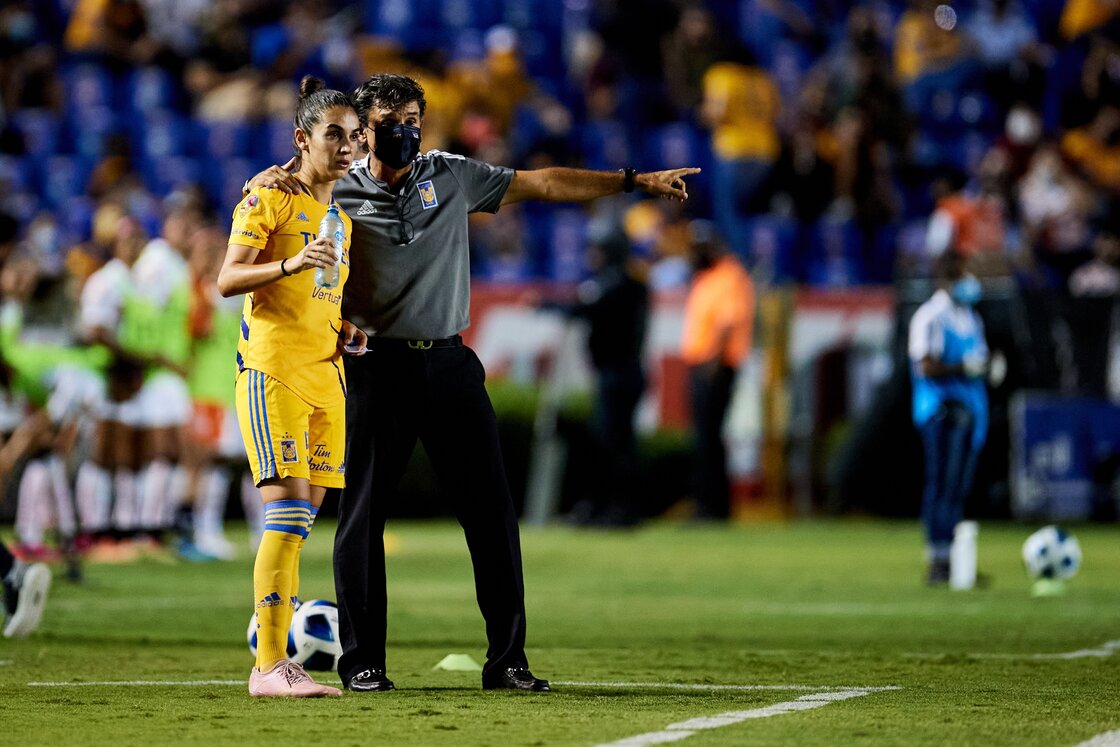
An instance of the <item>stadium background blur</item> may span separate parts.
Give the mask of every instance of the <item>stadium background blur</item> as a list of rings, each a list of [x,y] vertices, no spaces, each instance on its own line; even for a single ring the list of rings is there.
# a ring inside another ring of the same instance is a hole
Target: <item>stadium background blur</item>
[[[1120,8],[1103,0],[870,1],[815,0],[364,0],[6,0],[0,4],[0,208],[11,217],[2,248],[3,261],[31,263],[38,274],[26,334],[59,341],[70,336],[76,287],[106,255],[112,219],[127,211],[157,236],[167,207],[197,200],[223,230],[247,176],[290,157],[295,83],[308,72],[345,91],[374,71],[402,71],[419,78],[428,93],[423,149],[438,148],[517,168],[565,165],[602,169],[702,166],[685,207],[623,195],[594,206],[516,204],[472,224],[473,342],[490,371],[517,500],[525,500],[538,392],[564,390],[557,433],[568,445],[562,502],[571,505],[581,490],[588,367],[561,333],[566,323],[524,301],[531,295],[564,295],[586,278],[585,247],[610,226],[623,227],[657,295],[647,357],[653,382],[642,407],[645,514],[664,512],[688,491],[683,368],[675,353],[687,270],[683,258],[690,220],[712,218],[760,285],[756,352],[742,376],[728,429],[738,515],[861,511],[914,516],[921,496],[921,448],[910,421],[905,321],[930,291],[930,259],[948,247],[967,253],[984,280],[989,344],[1007,357],[1007,375],[993,387],[993,427],[969,510],[974,516],[1114,517],[1119,418],[1108,399],[1120,396],[1120,228]],[[431,490],[419,468],[403,490]]]

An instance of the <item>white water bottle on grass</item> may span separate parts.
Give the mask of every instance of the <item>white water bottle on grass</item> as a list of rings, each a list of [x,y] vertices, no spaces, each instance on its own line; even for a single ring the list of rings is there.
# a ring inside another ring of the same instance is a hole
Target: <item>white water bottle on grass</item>
[[[318,237],[330,240],[334,245],[336,257],[336,263],[329,267],[316,269],[314,279],[316,286],[327,289],[338,287],[340,280],[340,265],[343,245],[345,241],[345,226],[339,214],[337,205],[332,203],[320,224]]]
[[[967,590],[975,587],[977,575],[977,547],[978,525],[976,521],[960,521],[954,529],[954,536],[950,549],[950,570],[949,587],[954,590]]]

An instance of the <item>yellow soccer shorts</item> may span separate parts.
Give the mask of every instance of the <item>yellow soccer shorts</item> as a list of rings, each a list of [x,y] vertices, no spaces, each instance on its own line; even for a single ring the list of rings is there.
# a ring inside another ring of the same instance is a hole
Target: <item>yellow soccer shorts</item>
[[[239,425],[255,483],[259,485],[266,480],[289,477],[308,479],[311,485],[342,488],[345,483],[345,401],[323,408],[312,406],[278,380],[258,371],[247,369],[239,374],[236,385],[236,405]]]

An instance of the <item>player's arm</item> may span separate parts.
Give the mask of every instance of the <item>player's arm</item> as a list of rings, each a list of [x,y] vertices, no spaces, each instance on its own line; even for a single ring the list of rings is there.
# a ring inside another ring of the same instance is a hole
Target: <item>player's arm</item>
[[[229,244],[217,281],[219,292],[225,297],[247,293],[286,277],[316,268],[332,266],[337,261],[333,244],[329,239],[319,238],[307,244],[296,256],[275,261],[257,263],[261,257],[260,250],[254,247],[233,243]]]
[[[627,179],[625,172],[599,171],[558,167],[551,167],[546,169],[515,171],[502,200],[502,205],[528,200],[535,200],[555,202],[585,202],[625,191]],[[684,201],[688,198],[684,177],[701,172],[699,168],[692,167],[652,172],[632,173],[633,188],[649,194]]]

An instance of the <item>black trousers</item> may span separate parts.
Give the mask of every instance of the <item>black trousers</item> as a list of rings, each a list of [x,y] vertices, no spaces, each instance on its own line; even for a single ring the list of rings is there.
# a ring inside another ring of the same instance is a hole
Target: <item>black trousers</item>
[[[365,356],[346,359],[347,388],[347,487],[342,491],[334,553],[334,567],[343,653],[337,669],[344,683],[364,669],[385,668],[387,600],[383,533],[389,506],[418,439],[423,445],[464,531],[473,566],[477,601],[485,621],[488,649],[484,672],[528,665],[524,651],[526,629],[522,567],[517,519],[507,483],[493,408],[484,386],[485,370],[472,350],[464,346],[419,351],[403,347],[377,347]]]
[[[730,511],[730,483],[728,474],[726,449],[723,439],[723,425],[731,400],[736,373],[735,369],[722,365],[713,370],[700,366],[690,368],[690,400],[694,433],[695,464],[694,477],[694,496],[699,517],[717,519],[728,518]]]

